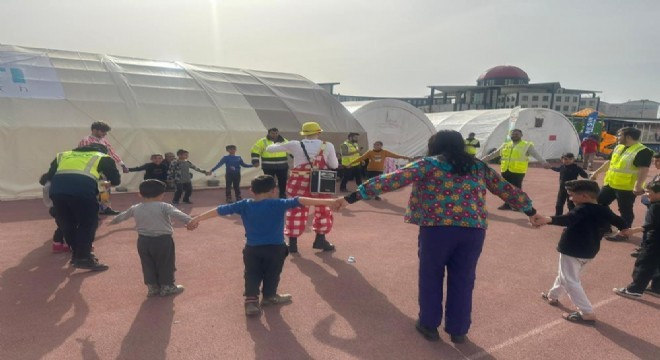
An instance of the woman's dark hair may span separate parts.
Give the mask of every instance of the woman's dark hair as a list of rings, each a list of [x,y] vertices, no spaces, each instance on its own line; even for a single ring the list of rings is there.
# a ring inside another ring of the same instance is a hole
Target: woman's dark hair
[[[458,132],[453,130],[441,130],[431,136],[428,142],[428,156],[435,156],[442,155],[447,162],[452,165],[451,173],[462,175],[469,173],[472,166],[474,165],[475,161],[473,157],[465,151],[465,142],[462,135]]]

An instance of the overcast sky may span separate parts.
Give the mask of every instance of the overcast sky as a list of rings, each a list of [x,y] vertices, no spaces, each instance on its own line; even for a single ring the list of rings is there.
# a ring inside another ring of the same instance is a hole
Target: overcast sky
[[[260,70],[297,73],[315,82],[341,82],[334,91],[348,95],[391,96],[425,96],[429,94],[428,85],[475,85],[477,77],[488,68],[503,64],[518,66],[527,72],[533,83],[559,81],[563,87],[602,91],[602,98],[610,103],[644,98],[660,102],[660,1],[568,0],[383,0],[377,1],[339,0],[0,0],[0,44],[67,50]]]

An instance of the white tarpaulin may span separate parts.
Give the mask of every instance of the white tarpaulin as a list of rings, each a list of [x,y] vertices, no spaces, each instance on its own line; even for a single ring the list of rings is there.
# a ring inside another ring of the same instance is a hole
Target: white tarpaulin
[[[524,140],[532,141],[536,150],[546,159],[559,159],[564,152],[572,152],[577,155],[580,143],[579,136],[572,123],[562,114],[553,110],[538,108],[525,108],[520,110],[515,124],[515,128],[522,130]],[[477,156],[481,157],[500,146],[507,138],[510,126],[510,117],[513,109],[498,109],[496,110],[474,110],[455,112],[443,112],[426,114],[437,130],[447,129],[459,131],[465,138],[471,132],[475,132],[475,136],[482,144]]]
[[[436,131],[433,125],[422,111],[405,102],[393,99],[359,102],[343,102],[342,104],[350,111],[367,133],[368,142],[371,146],[377,139],[384,143],[384,148],[398,154],[412,157],[424,155],[427,151],[428,145],[428,140]]]
[[[319,86],[299,75],[245,70],[74,52],[0,45],[0,77],[3,87],[15,83],[28,88],[30,92],[0,96],[0,139],[3,149],[0,160],[0,200],[39,196],[41,190],[37,180],[45,172],[56,153],[74,148],[83,137],[89,135],[91,122],[102,120],[113,126],[108,138],[129,168],[147,163],[151,153],[175,152],[181,148],[190,151],[190,160],[199,167],[211,169],[225,153],[225,146],[232,144],[238,147],[238,154],[248,163],[251,146],[272,127],[278,128],[282,135],[290,139],[299,139],[300,124],[310,121],[317,121],[325,131],[323,138],[337,145],[345,139],[348,132],[364,133],[364,129],[334,97]],[[142,178],[143,173],[122,174],[122,184],[134,191]],[[261,170],[244,168],[244,183],[248,181]],[[203,174],[195,173],[194,183],[199,186],[205,183]],[[61,96],[57,96],[57,87],[62,89]],[[224,174],[223,168],[217,174]]]

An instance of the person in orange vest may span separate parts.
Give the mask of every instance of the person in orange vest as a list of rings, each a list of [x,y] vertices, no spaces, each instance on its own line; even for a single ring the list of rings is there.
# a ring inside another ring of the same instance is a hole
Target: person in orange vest
[[[529,141],[522,140],[523,132],[519,129],[513,129],[510,133],[510,140],[505,142],[496,150],[486,156],[481,158],[482,161],[487,162],[492,159],[499,156],[501,157],[501,174],[503,178],[516,187],[522,189],[522,183],[528,168],[529,156],[533,157],[540,162],[541,162],[544,168],[548,169],[552,166],[535,150],[533,143]],[[511,210],[511,207],[506,203],[497,208],[500,210]]]
[[[596,180],[599,174],[605,172],[604,186],[602,187],[598,197],[598,203],[603,205],[608,206],[616,199],[621,216],[626,222],[627,227],[631,227],[634,219],[634,213],[633,208],[636,196],[644,194],[644,188],[643,184],[647,177],[654,154],[652,150],[640,143],[641,130],[630,127],[623,127],[617,133],[618,144],[612,153],[611,159],[607,161],[591,175],[590,180]],[[625,241],[629,238],[622,234],[605,236],[608,241]]]

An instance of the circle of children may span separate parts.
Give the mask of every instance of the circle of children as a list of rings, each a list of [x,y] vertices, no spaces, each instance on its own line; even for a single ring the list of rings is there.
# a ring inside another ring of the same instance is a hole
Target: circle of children
[[[538,227],[549,224],[565,227],[558,244],[559,272],[551,288],[540,295],[549,305],[558,306],[561,295],[566,294],[578,311],[562,314],[567,321],[589,324],[597,322],[594,310],[581,285],[580,276],[584,268],[598,253],[601,239],[614,226],[621,231],[605,238],[620,242],[636,232],[643,232],[642,246],[631,255],[637,258],[629,286],[613,289],[617,295],[638,299],[645,293],[660,297],[660,173],[645,184],[651,162],[660,170],[660,156],[639,143],[640,131],[633,128],[620,128],[613,156],[585,180],[589,175],[577,165],[573,153],[563,154],[560,167],[551,167],[517,129],[511,130],[510,139],[494,152],[479,160],[474,157],[479,144],[472,134],[465,140],[456,131],[442,131],[430,137],[428,156],[416,160],[384,150],[380,141],[374,142],[374,149],[362,154],[357,144],[359,134],[351,133],[339,149],[344,174],[340,190],[347,193],[346,182],[354,178],[358,189],[345,197],[333,198],[334,191],[320,192],[310,181],[316,171],[340,168],[334,144],[318,139],[324,130],[315,122],[304,123],[301,130],[302,140],[285,140],[274,127],[251,149],[252,164],[245,164],[233,144],[226,147],[228,153],[208,172],[188,161],[188,151],[152,155],[150,164],[128,168],[105,137],[112,128],[102,121],[91,125],[91,134],[80,142],[75,150],[59,153],[39,182],[44,186],[44,199],[58,226],[53,237],[53,252],[72,251],[71,266],[100,272],[109,268],[92,253],[92,244],[98,224],[98,213],[116,215],[111,224],[134,218],[138,235],[137,245],[148,297],[180,294],[185,288],[175,283],[175,264],[172,217],[186,224],[188,230],[195,230],[203,220],[239,213],[246,231],[246,245],[243,251],[245,286],[245,313],[249,316],[261,314],[262,306],[289,303],[293,296],[276,292],[286,256],[298,251],[297,240],[305,228],[310,205],[316,207],[312,227],[316,235],[312,248],[331,252],[336,248],[324,236],[332,230],[334,212],[360,200],[379,199],[378,194],[412,184],[413,190],[404,221],[420,225],[420,316],[415,328],[428,340],[437,341],[442,311],[442,282],[445,272],[460,271],[474,274],[486,229],[485,193],[487,189],[506,201],[500,210],[519,210],[528,215],[531,225]],[[541,216],[531,206],[531,202],[521,190],[529,155],[537,158],[544,166],[561,174],[555,216]],[[226,203],[193,218],[176,208],[182,195],[184,203],[191,203],[191,169],[208,175],[226,165]],[[448,291],[446,303],[467,303],[447,310],[445,330],[454,342],[463,342],[469,328],[474,275]],[[121,184],[117,163],[125,173],[145,170],[144,181],[138,186],[142,202],[120,213],[109,207],[109,188]],[[424,181],[447,187],[445,177],[474,186],[472,203],[464,203],[465,215],[475,220],[456,217],[448,198],[455,192],[442,191],[442,187],[425,187]],[[476,231],[476,255],[471,257],[444,249],[428,249],[444,242],[471,243],[472,233],[452,233],[453,229]],[[252,199],[242,199],[240,191],[240,167],[261,166],[265,174],[251,180]],[[633,227],[633,203],[638,194],[648,209],[642,227]],[[409,160],[405,167],[383,175],[385,160],[389,157]],[[368,159],[368,179],[363,184],[355,168]],[[501,157],[501,174],[495,173],[485,162],[497,156]],[[438,204],[442,207],[430,221],[419,214]],[[171,203],[164,202],[165,190],[171,187],[176,189]],[[608,207],[616,199],[622,216],[615,215]],[[455,270],[450,264],[453,256],[466,267]],[[605,172],[604,186],[600,188],[595,179]],[[431,266],[437,274],[424,275],[423,268]],[[288,156],[293,157],[293,169],[288,168]],[[439,279],[440,287],[426,285]],[[457,171],[461,164],[468,164],[465,171]],[[566,203],[570,212],[562,214]],[[592,166],[591,158],[583,166]],[[427,230],[438,231],[426,236]],[[233,188],[236,202],[230,195]]]

